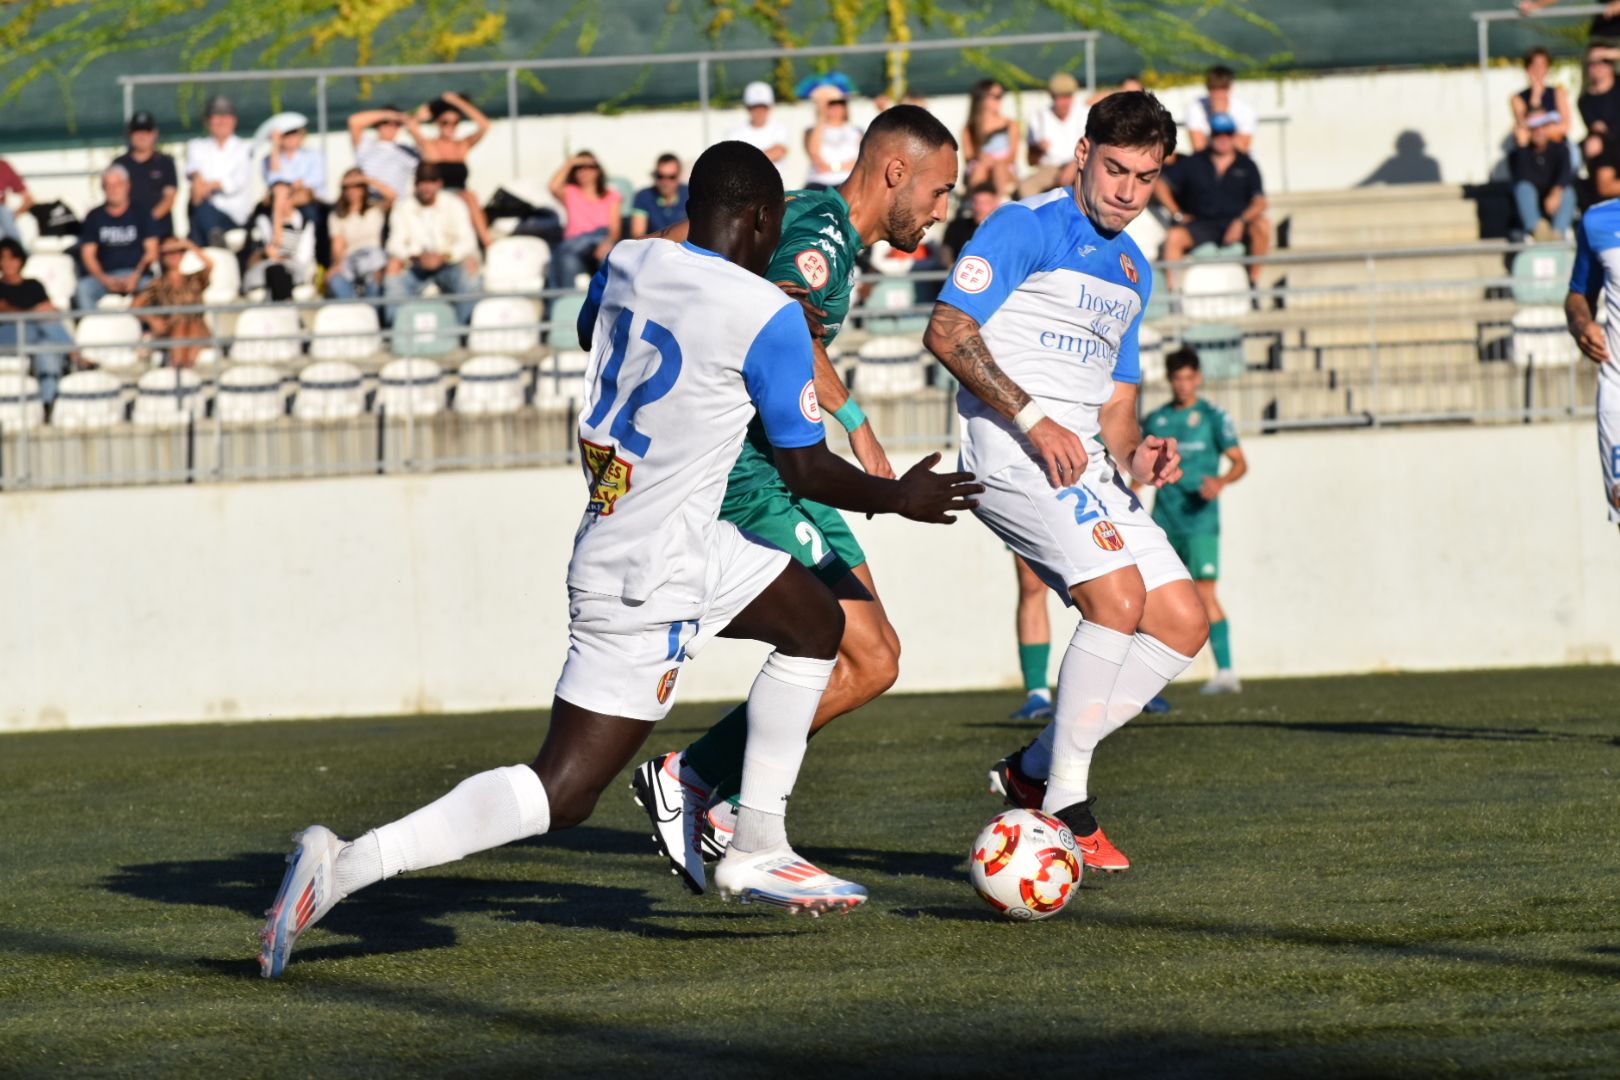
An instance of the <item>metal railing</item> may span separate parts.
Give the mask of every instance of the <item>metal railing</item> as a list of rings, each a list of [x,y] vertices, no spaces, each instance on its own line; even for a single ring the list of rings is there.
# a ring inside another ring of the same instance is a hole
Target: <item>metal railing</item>
[[[1471,17],[1476,26],[1478,61],[1483,107],[1483,177],[1489,179],[1498,154],[1496,141],[1493,137],[1493,119],[1501,105],[1492,98],[1489,83],[1490,42],[1489,37],[1491,23],[1535,19],[1553,19],[1558,20],[1596,16],[1605,13],[1606,7],[1601,4],[1589,4],[1535,10],[1527,14],[1514,9],[1471,12]]]
[[[730,62],[888,54],[891,70],[903,53],[1077,43],[1083,46],[1085,58],[1085,83],[1088,93],[1096,89],[1096,45],[1101,36],[1097,31],[1067,31],[939,40],[696,52],[514,60],[449,62],[441,64],[297,68],[267,71],[202,72],[119,75],[126,122],[136,111],[136,87],[145,86],[301,80],[315,80],[317,129],[323,146],[328,129],[328,84],[332,78],[383,78],[412,75],[447,75],[504,72],[512,157],[515,169],[519,161],[519,73],[527,71],[564,71],[624,66],[690,65],[695,67],[704,143],[710,141],[711,67]]]

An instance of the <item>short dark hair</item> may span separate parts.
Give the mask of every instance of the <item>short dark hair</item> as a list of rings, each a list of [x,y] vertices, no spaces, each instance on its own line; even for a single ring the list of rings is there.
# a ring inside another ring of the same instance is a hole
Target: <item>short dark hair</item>
[[[442,182],[443,178],[439,165],[435,162],[422,161],[417,165],[414,178],[416,182],[431,181]]]
[[[761,204],[780,203],[784,197],[781,174],[761,150],[748,143],[735,140],[718,142],[705,150],[692,167],[689,180],[688,212],[690,217],[735,218]]]
[[[1525,54],[1523,58],[1523,66],[1528,68],[1535,58],[1540,57],[1551,63],[1551,54],[1549,50],[1540,45],[1534,45]]]
[[[27,261],[27,251],[17,239],[7,236],[0,239],[0,252],[8,252],[20,260]]]
[[[995,196],[999,199],[1001,194],[994,181],[984,181],[970,188],[968,193],[969,197],[980,194],[989,194]]]
[[[667,152],[660,155],[655,164],[655,169],[660,166],[672,163],[680,166],[680,158],[675,153]]]
[[[1166,376],[1169,377],[1184,369],[1201,370],[1200,359],[1195,349],[1188,345],[1183,345],[1165,357]]]
[[[957,140],[943,123],[924,107],[908,104],[897,104],[883,111],[867,127],[861,144],[863,152],[868,143],[875,145],[883,138],[893,135],[902,136],[931,152],[947,145],[954,150],[958,148]]]
[[[1206,76],[1206,88],[1217,88],[1230,87],[1235,79],[1235,72],[1231,68],[1224,65],[1214,65],[1208,69]]]
[[[1090,109],[1086,119],[1085,136],[1093,147],[1107,145],[1134,148],[1156,148],[1166,156],[1175,151],[1177,136],[1175,123],[1171,115],[1152,93],[1145,91],[1123,91],[1109,95]]]

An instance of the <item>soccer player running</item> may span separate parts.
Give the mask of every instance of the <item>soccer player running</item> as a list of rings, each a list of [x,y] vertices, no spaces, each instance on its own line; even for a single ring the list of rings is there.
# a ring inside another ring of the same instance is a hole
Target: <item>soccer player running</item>
[[[1123,871],[1130,861],[1108,840],[1094,817],[1088,776],[1095,748],[1188,666],[1207,638],[1205,611],[1181,561],[1128,485],[1130,481],[1162,487],[1179,479],[1181,469],[1175,441],[1143,434],[1136,420],[1139,373],[1138,329],[1152,287],[1148,263],[1124,229],[1144,208],[1176,132],[1172,118],[1153,96],[1122,91],[1094,105],[1076,152],[1078,184],[1002,207],[981,226],[956,264],[933,312],[924,343],[963,384],[957,399],[963,433],[961,460],[986,486],[975,514],[1084,616],[1060,661],[1053,720],[1033,744],[997,763],[990,780],[1016,806],[1039,807],[1063,820],[1075,834],[1087,867]]]
[[[748,742],[735,840],[715,874],[722,893],[802,911],[847,910],[865,900],[865,890],[807,865],[788,846],[784,808],[802,760],[809,726],[834,665],[844,617],[836,600],[802,565],[717,518],[727,476],[757,409],[785,482],[797,492],[860,512],[893,512],[935,523],[973,505],[971,477],[929,472],[937,454],[895,480],[869,476],[832,453],[825,444],[813,382],[811,340],[802,307],[760,276],[780,236],[783,202],[780,174],[762,152],[743,142],[722,142],[704,153],[691,172],[689,242],[627,241],[617,245],[594,280],[580,322],[581,340],[593,344],[579,437],[589,496],[568,569],[571,639],[544,742],[533,762],[480,772],[424,808],[347,843],[319,824],[302,831],[262,934],[261,973],[279,976],[298,936],[343,898],[384,878],[447,863],[478,851],[581,823],[671,705],[680,667],[716,635],[761,640],[774,646],[748,696]]]
[[[1577,250],[1565,306],[1568,327],[1582,353],[1599,366],[1596,406],[1599,451],[1609,522],[1620,526],[1620,365],[1620,269],[1620,200],[1606,200],[1587,209],[1576,228]],[[1599,325],[1593,316],[1593,304],[1600,291],[1608,314],[1607,325]]]
[[[1215,592],[1219,571],[1220,494],[1247,474],[1248,465],[1229,415],[1198,395],[1202,385],[1199,357],[1194,349],[1185,346],[1166,357],[1166,369],[1173,399],[1146,416],[1143,429],[1156,437],[1174,439],[1181,457],[1182,475],[1177,482],[1160,487],[1151,513],[1191,575],[1210,622],[1209,637],[1218,671],[1202,689],[1205,694],[1237,693],[1242,689],[1232,664],[1228,621]],[[1220,470],[1223,457],[1231,462],[1231,468],[1222,476]]]
[[[827,357],[824,346],[838,334],[849,310],[859,250],[882,239],[900,251],[915,251],[928,227],[946,217],[948,196],[957,179],[957,143],[950,133],[928,110],[900,104],[881,113],[866,130],[851,176],[835,190],[789,192],[782,236],[764,275],[815,307],[824,335],[815,344],[816,391],[823,407],[846,429],[856,458],[869,474],[886,478],[894,473],[867,420]],[[780,472],[778,455],[755,423],[728,480],[720,517],[790,553],[836,595],[844,611],[845,627],[836,666],[810,731],[880,696],[898,676],[899,639],[885,612],[862,549],[838,511],[793,491]],[[651,820],[655,842],[677,875],[694,894],[705,890],[704,852],[716,857],[729,841],[750,727],[744,706],[736,707],[684,751],[660,755],[641,765],[633,781],[636,798]],[[681,239],[679,226],[665,235]]]

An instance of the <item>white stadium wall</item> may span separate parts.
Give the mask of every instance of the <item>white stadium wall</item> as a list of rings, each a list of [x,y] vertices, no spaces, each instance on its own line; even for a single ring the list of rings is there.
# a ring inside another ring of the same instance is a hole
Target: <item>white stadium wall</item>
[[[576,471],[555,469],[230,485],[0,494],[1,654],[9,660],[0,692],[0,731],[118,724],[515,708],[547,705],[567,641],[564,568],[583,493]],[[1620,626],[1620,536],[1605,522],[1591,423],[1290,435],[1248,441],[1253,474],[1227,494],[1224,587],[1239,666],[1246,677],[1613,661]],[[972,519],[946,528],[882,519],[856,523],[905,646],[899,689],[917,691],[1017,685],[1011,566],[1002,546]],[[687,666],[678,691],[684,701],[735,698],[745,693],[761,655],[759,647],[720,641]],[[1053,609],[1060,643],[1073,622]],[[1208,673],[1206,656],[1188,677]]]

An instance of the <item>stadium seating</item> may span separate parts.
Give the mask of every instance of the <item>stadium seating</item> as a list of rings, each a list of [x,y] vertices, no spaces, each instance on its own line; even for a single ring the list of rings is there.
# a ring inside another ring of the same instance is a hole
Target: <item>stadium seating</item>
[[[544,240],[530,236],[511,236],[495,240],[486,251],[483,273],[484,288],[491,293],[513,292],[523,294],[539,293],[545,286],[545,274],[550,262],[550,248]]]
[[[1163,335],[1160,331],[1144,323],[1139,327],[1138,336],[1140,364],[1140,370],[1144,378],[1149,377],[1163,377],[1165,355]]]
[[[0,374],[22,374],[27,373],[29,365],[28,360],[20,356],[0,356]]]
[[[78,321],[73,338],[83,358],[105,369],[126,369],[141,364],[139,345],[144,330],[138,318],[129,313],[99,312],[84,316]]]
[[[23,277],[37,279],[44,288],[51,305],[64,312],[72,310],[77,282],[77,275],[73,258],[65,253],[34,251],[27,260],[23,269]]]
[[[589,361],[589,354],[575,350],[558,352],[538,370],[534,398],[536,408],[544,412],[565,412],[571,404],[576,406],[584,401],[586,390],[584,377]]]
[[[434,299],[418,299],[400,305],[393,318],[391,350],[394,356],[403,358],[443,356],[456,348],[460,339],[455,310],[448,302]]]
[[[524,372],[517,359],[505,356],[486,355],[472,358],[463,363],[458,372],[458,383],[454,398],[454,411],[458,413],[491,415],[518,412],[524,405]]]
[[[1533,306],[1520,309],[1512,318],[1512,358],[1515,365],[1542,367],[1571,365],[1579,358],[1579,352],[1567,330],[1563,308],[1550,306]]]
[[[907,336],[882,336],[872,338],[860,347],[855,386],[863,398],[879,398],[900,396],[921,390],[925,384],[925,363],[921,344],[916,338]]]
[[[377,309],[369,304],[354,302],[327,303],[316,310],[311,330],[310,359],[317,361],[350,361],[365,360],[384,350]]]
[[[209,284],[203,295],[203,303],[211,305],[229,304],[238,301],[241,285],[239,264],[235,253],[225,248],[207,248],[203,250],[209,258],[211,266]],[[202,260],[193,252],[188,251],[182,262],[182,270],[187,273],[193,273],[203,268]]]
[[[247,308],[238,315],[234,332],[235,338],[229,349],[229,359],[234,363],[269,364],[291,362],[301,355],[302,326],[295,308],[280,303]]]
[[[537,300],[514,296],[488,297],[477,302],[471,314],[468,348],[474,355],[523,355],[537,348],[539,341],[540,304]]]
[[[275,421],[285,415],[286,396],[282,373],[276,368],[260,364],[242,364],[228,367],[219,376],[215,398],[215,411],[221,422],[227,424],[261,424]]]
[[[426,417],[438,414],[444,408],[445,394],[442,368],[427,358],[395,359],[383,366],[378,375],[379,385],[377,404],[388,416],[405,416]]]
[[[902,311],[916,305],[915,287],[909,279],[884,277],[877,280],[865,302],[867,310],[877,312]],[[926,314],[908,314],[893,316],[881,316],[869,314],[862,319],[865,329],[874,334],[889,334],[920,333],[927,328],[928,318]]]
[[[1573,261],[1573,253],[1565,248],[1547,247],[1524,250],[1516,254],[1511,265],[1512,289],[1514,300],[1521,305],[1561,305],[1567,293]]]
[[[31,428],[43,425],[44,411],[38,381],[31,376],[16,374],[0,374],[0,431],[10,431],[25,426]]]
[[[1182,336],[1184,344],[1198,352],[1202,374],[1208,379],[1226,379],[1242,375],[1246,369],[1243,347],[1243,333],[1240,327],[1219,323],[1189,324]]]
[[[124,420],[124,406],[121,398],[123,383],[119,378],[104,371],[88,370],[68,373],[59,381],[51,421],[53,426],[73,430],[99,429],[118,426]]]
[[[1150,260],[1156,260],[1168,232],[1152,212],[1143,212],[1125,228],[1126,233],[1136,242],[1143,253]]]
[[[297,395],[293,405],[293,415],[299,419],[315,421],[356,418],[366,410],[362,371],[353,364],[343,360],[327,360],[307,365],[299,375]]]
[[[201,414],[203,404],[201,378],[189,368],[164,368],[146,372],[137,380],[135,401],[131,417],[133,424],[143,427],[162,428],[180,426]]]
[[[1215,320],[1240,318],[1250,310],[1249,277],[1243,265],[1233,262],[1192,262],[1183,270],[1181,286],[1183,311],[1188,318]]]
[[[550,327],[547,340],[553,349],[575,350],[579,346],[577,327],[578,316],[584,305],[584,297],[580,295],[568,295],[554,298],[548,320]]]

